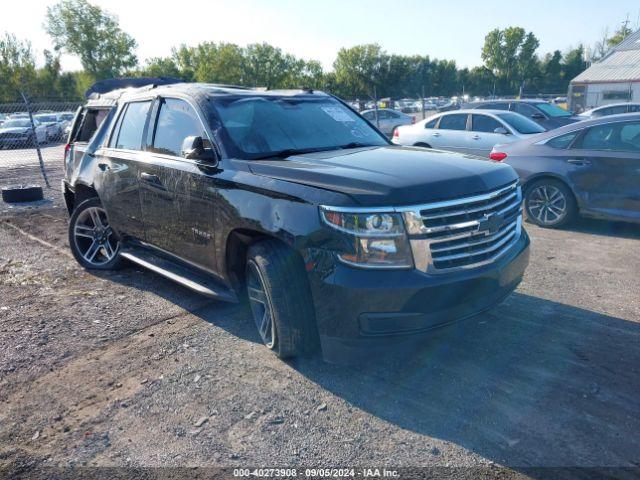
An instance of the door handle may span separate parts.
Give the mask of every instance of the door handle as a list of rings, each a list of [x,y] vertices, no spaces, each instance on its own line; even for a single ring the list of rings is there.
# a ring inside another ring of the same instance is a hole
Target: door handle
[[[472,139],[477,140],[481,139],[481,137],[480,136],[476,134],[476,135],[473,136]]]
[[[98,167],[102,172],[106,172],[110,170],[110,166],[106,163],[98,163]]]
[[[567,163],[578,166],[586,166],[591,165],[591,162],[587,160],[580,158],[572,158],[574,159],[569,159],[568,158]]]
[[[148,173],[146,172],[141,172],[140,175],[140,179],[148,183],[156,184],[157,185],[161,185],[161,183],[160,179],[157,175]]]
[[[442,135],[436,132],[431,135],[434,137],[439,137]]]

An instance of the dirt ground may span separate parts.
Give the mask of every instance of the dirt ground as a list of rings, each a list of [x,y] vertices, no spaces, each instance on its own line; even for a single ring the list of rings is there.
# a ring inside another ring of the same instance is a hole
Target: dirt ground
[[[185,467],[208,466],[245,467],[344,467],[348,466],[449,467],[450,478],[473,478],[473,469],[503,478],[545,476],[529,467],[629,467],[628,474],[640,474],[640,227],[583,220],[569,229],[556,231],[527,226],[532,238],[532,259],[524,281],[513,296],[487,313],[437,331],[418,349],[353,367],[329,365],[316,358],[282,362],[260,344],[247,308],[210,301],[133,265],[116,273],[99,274],[83,271],[69,255],[66,237],[67,216],[56,195],[36,208],[0,208],[0,477],[28,476],[55,467],[91,466],[140,467]]]

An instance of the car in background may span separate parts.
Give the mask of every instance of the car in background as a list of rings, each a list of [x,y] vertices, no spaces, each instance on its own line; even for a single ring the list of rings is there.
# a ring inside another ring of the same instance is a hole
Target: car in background
[[[6,122],[7,116],[8,115],[2,114],[0,113],[0,127],[4,122],[5,120]]]
[[[34,120],[36,120],[46,127],[47,136],[47,140],[50,141],[58,140],[62,138],[63,128],[62,122],[55,113],[41,113],[34,115]]]
[[[403,126],[396,129],[392,140],[394,144],[434,148],[487,157],[495,145],[513,142],[545,131],[543,127],[519,114],[514,112],[495,110],[480,111],[476,110],[459,110],[451,112],[437,114],[427,119],[410,126]]]
[[[361,115],[386,135],[391,136],[396,128],[403,125],[409,125],[415,123],[415,117],[392,109],[382,108],[377,109],[377,120],[376,117],[376,109],[361,111]]]
[[[36,141],[41,144],[46,143],[47,139],[47,128],[34,119],[35,131],[31,124],[31,121],[27,118],[8,118],[0,127],[0,148],[26,148],[34,146]]]
[[[543,227],[559,227],[568,223],[579,214],[592,217],[640,223],[640,113],[634,114],[613,115],[574,124],[514,143],[495,147],[489,158],[509,164],[518,172],[523,186],[524,208],[529,220]]]
[[[626,102],[622,103],[610,104],[591,109],[581,113],[577,116],[583,120],[597,118],[610,115],[629,113],[635,113],[640,112],[640,103],[632,103]]]
[[[496,110],[507,110],[516,112],[536,122],[547,130],[558,128],[581,120],[579,117],[575,116],[570,112],[543,100],[536,100],[528,99],[526,100],[494,100],[478,102],[474,102],[466,105],[465,108],[473,109]]]

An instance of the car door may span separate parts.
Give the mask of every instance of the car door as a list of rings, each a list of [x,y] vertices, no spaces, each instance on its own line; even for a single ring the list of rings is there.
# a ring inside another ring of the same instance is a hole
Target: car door
[[[514,102],[512,105],[512,110],[530,119],[543,126],[548,127],[547,123],[548,117],[538,109],[526,103],[518,102]]]
[[[592,211],[617,216],[640,218],[640,121],[621,121],[605,123],[587,128],[570,150],[566,161],[571,165],[568,175],[586,202],[585,208]]]
[[[451,113],[449,114],[444,114],[440,119],[437,130],[432,133],[432,139],[436,140],[430,145],[436,148],[464,153],[470,153],[467,137],[468,133],[467,129],[468,113]]]
[[[145,239],[147,243],[182,260],[211,271],[215,269],[214,226],[215,176],[216,170],[209,165],[185,158],[182,154],[182,143],[187,136],[200,136],[210,148],[211,144],[210,137],[197,109],[185,99],[173,98],[161,98],[156,101],[152,115],[155,121],[147,136],[147,160],[140,172],[140,184],[141,202],[145,228]]]
[[[506,142],[507,133],[496,133],[496,129],[501,129],[505,132],[509,132],[508,127],[493,117],[485,114],[477,114],[473,113],[471,120],[471,130],[467,135],[468,148],[470,153],[480,156],[487,157],[495,145]]]
[[[139,192],[138,173],[143,154],[142,149],[143,139],[148,127],[151,100],[131,102],[124,105],[121,109],[114,127],[111,132],[107,146],[95,151],[95,164],[96,168],[94,178],[96,189],[109,218],[109,223],[121,236],[131,239],[142,240],[144,235]]]

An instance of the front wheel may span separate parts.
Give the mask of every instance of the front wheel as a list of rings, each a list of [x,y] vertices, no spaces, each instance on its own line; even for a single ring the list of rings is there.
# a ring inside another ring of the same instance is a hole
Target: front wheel
[[[91,198],[78,205],[71,216],[68,233],[71,250],[75,258],[84,268],[91,269],[106,270],[115,269],[122,265],[122,260],[119,254],[120,248],[120,243],[108,222],[107,214],[98,198]]]
[[[526,188],[524,198],[524,205],[527,217],[532,222],[542,227],[551,228],[561,227],[571,222],[575,217],[577,213],[577,206],[573,195],[569,188],[561,182],[551,179],[542,179],[534,183]]]
[[[316,329],[313,302],[303,262],[299,255],[284,244],[276,240],[269,239],[258,242],[251,246],[248,252],[245,276],[248,300],[257,329],[263,343],[281,359],[310,353],[316,348]]]

